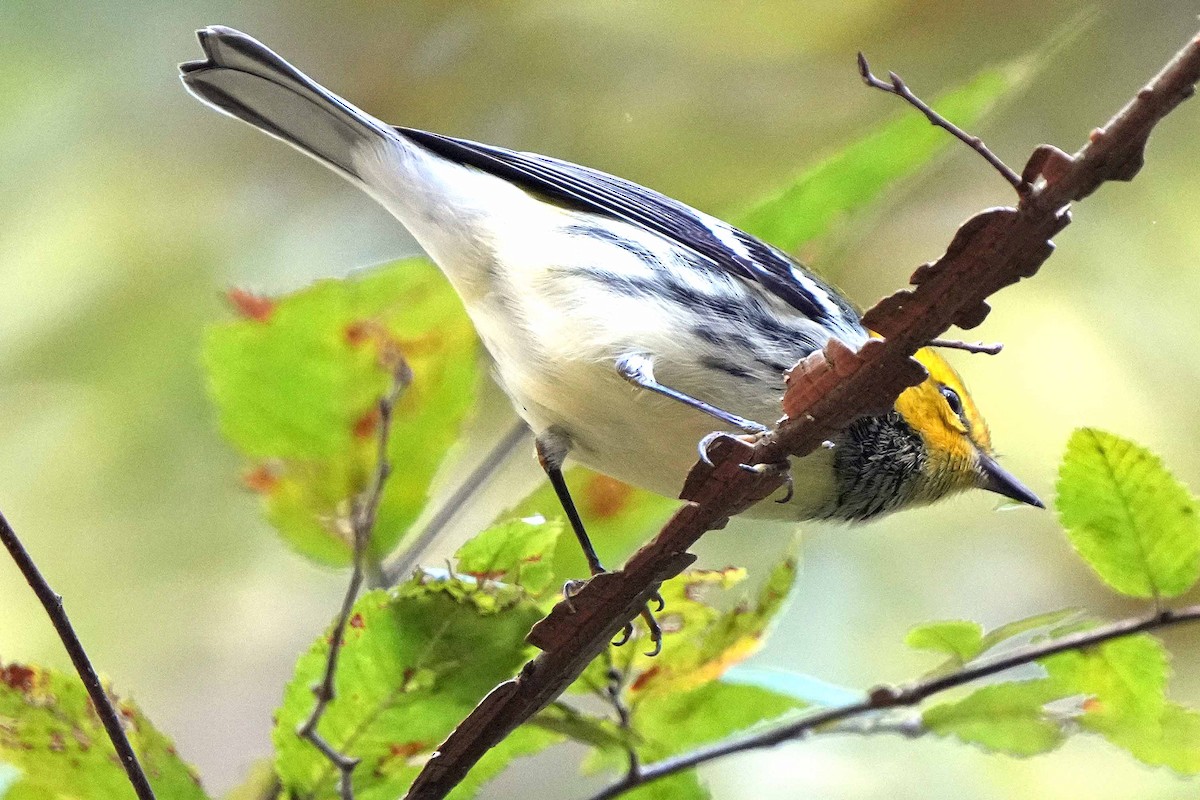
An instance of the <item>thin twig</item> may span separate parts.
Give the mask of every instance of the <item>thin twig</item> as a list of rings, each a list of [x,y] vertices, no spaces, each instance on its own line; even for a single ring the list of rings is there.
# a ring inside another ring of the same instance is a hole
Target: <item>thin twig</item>
[[[466,503],[482,488],[493,473],[515,450],[522,442],[529,441],[532,446],[532,438],[528,427],[523,420],[517,419],[501,438],[444,502],[425,527],[411,543],[406,543],[402,552],[388,560],[382,567],[384,585],[394,585],[408,578],[427,547],[455,517]]]
[[[131,784],[139,800],[155,800],[154,792],[121,723],[120,718],[91,663],[65,611],[62,599],[51,587],[5,517],[0,513],[0,538],[47,613],[88,693]]]
[[[751,750],[765,748],[801,738],[818,729],[885,709],[913,706],[932,696],[977,680],[1063,652],[1088,648],[1108,641],[1184,623],[1200,621],[1200,604],[1175,610],[1158,611],[1148,616],[1124,620],[1036,645],[1029,645],[997,657],[983,660],[952,673],[898,687],[881,686],[871,690],[865,700],[844,706],[822,710],[756,734],[732,739],[643,766],[635,779],[625,778],[592,796],[588,800],[609,800],[637,787],[723,757]]]
[[[934,110],[911,91],[900,77],[894,72],[889,72],[889,81],[883,81],[873,74],[863,53],[859,51],[857,58],[860,75],[865,85],[900,97],[922,113],[930,123],[945,130],[966,144],[982,157],[1010,183],[1020,196],[1027,190],[1027,185],[1017,173],[1009,167],[984,144],[980,138],[967,133]]]
[[[619,669],[612,663],[611,650],[608,650],[609,666],[606,677],[608,681],[602,692],[605,698],[613,708],[617,716],[618,727],[627,735],[632,731],[631,720],[631,712],[624,700],[623,693],[628,677],[628,672]],[[634,744],[631,737],[625,742],[628,764],[625,780],[636,780],[640,774],[641,768],[641,763]]]
[[[997,355],[1003,350],[1003,343],[968,342],[960,340],[938,338],[930,341],[929,345],[933,347],[962,350],[967,352],[980,354]]]
[[[392,389],[379,402],[376,466],[371,484],[364,493],[354,500],[350,514],[353,542],[353,569],[340,611],[330,636],[329,650],[321,680],[312,687],[316,702],[309,716],[297,729],[297,735],[311,742],[339,771],[338,787],[342,800],[353,800],[352,775],[360,759],[342,754],[315,730],[327,708],[335,698],[335,677],[346,628],[363,582],[367,555],[383,490],[392,468],[388,456],[389,435],[395,404],[412,379],[412,373],[402,357],[394,374]]]

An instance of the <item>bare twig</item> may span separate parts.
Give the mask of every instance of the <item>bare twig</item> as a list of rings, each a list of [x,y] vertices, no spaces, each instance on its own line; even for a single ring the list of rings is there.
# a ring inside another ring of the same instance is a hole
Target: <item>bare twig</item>
[[[883,81],[872,74],[863,52],[858,52],[857,59],[860,76],[866,85],[900,97],[923,114],[931,124],[944,129],[974,150],[999,172],[1001,176],[1017,190],[1018,194],[1024,194],[1027,187],[1021,176],[1009,167],[984,144],[980,138],[967,133],[938,113],[912,92],[895,72],[889,72],[889,81]]]
[[[634,780],[627,777],[594,795],[588,800],[608,800],[639,786],[729,755],[776,745],[801,738],[818,729],[890,708],[911,707],[934,695],[1016,667],[1031,664],[1040,659],[1070,650],[1080,650],[1112,640],[1188,622],[1200,621],[1200,604],[1175,610],[1156,611],[1148,616],[1124,620],[1036,645],[1028,645],[1000,656],[983,660],[952,673],[898,687],[879,686],[869,692],[867,699],[857,703],[819,711],[759,733],[729,740],[644,766]]]
[[[388,447],[392,416],[396,402],[412,380],[412,373],[402,357],[394,374],[392,389],[378,404],[377,453],[376,466],[370,487],[353,502],[350,517],[353,540],[353,569],[340,611],[331,633],[328,653],[321,681],[312,687],[316,702],[309,716],[297,729],[297,735],[313,744],[339,771],[338,787],[342,800],[353,800],[352,775],[360,760],[341,753],[315,730],[328,707],[335,698],[335,677],[344,635],[355,602],[364,581],[367,555],[383,490],[391,470]]]
[[[930,341],[929,345],[933,347],[962,350],[967,352],[980,354],[997,355],[1003,350],[1003,343],[968,342],[959,340],[937,338]]]
[[[623,694],[628,676],[628,672],[620,669],[611,661],[611,649],[605,652],[610,654],[608,671],[606,676],[608,681],[603,691],[603,695],[612,707],[617,716],[618,727],[624,732],[631,733],[631,711],[624,701]],[[630,739],[625,742],[628,764],[625,780],[630,781],[637,780],[640,775],[641,763],[633,741]]]
[[[532,450],[532,436],[524,420],[517,419],[474,469],[467,476],[444,502],[425,527],[411,543],[406,543],[402,552],[389,559],[382,567],[384,585],[394,585],[408,578],[426,549],[492,475],[518,447],[525,441]]]
[[[517,677],[496,687],[440,746],[413,783],[406,797],[433,800],[444,797],[488,750],[561,693],[641,609],[663,581],[678,574],[695,559],[687,550],[707,531],[722,527],[728,519],[784,485],[779,474],[748,472],[742,464],[779,463],[789,455],[806,456],[861,415],[887,412],[903,390],[924,380],[927,372],[910,356],[952,326],[970,330],[988,316],[988,296],[1036,272],[1053,251],[1051,239],[1071,221],[1065,206],[1088,195],[1106,181],[1131,179],[1140,168],[1148,135],[1155,125],[1193,92],[1200,75],[1200,36],[1185,46],[1147,86],[1073,157],[1045,145],[1036,149],[1019,182],[1029,185],[1016,208],[989,209],[962,225],[942,258],[919,268],[910,279],[914,286],[883,299],[864,315],[864,326],[881,334],[855,353],[837,339],[797,364],[790,374],[784,401],[785,418],[776,429],[751,445],[739,439],[721,438],[707,451],[713,465],[697,464],[689,475],[681,495],[687,502],[655,538],[632,556],[620,570],[595,576],[573,596],[570,608],[561,603],[530,632],[529,641],[544,651],[525,665]]]
[[[0,539],[45,609],[83,683],[133,788],[139,800],[155,800],[154,792],[121,723],[120,718],[91,663],[66,613],[61,596],[52,589],[5,517],[0,513]]]

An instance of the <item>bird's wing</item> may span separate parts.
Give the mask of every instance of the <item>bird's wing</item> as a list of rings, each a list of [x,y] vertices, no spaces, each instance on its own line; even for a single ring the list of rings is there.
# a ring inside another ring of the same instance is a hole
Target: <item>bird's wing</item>
[[[629,181],[593,169],[533,153],[520,152],[414,129],[396,128],[399,133],[447,159],[479,169],[566,204],[633,223],[665,237],[694,252],[729,273],[757,283],[812,320],[837,328],[861,331],[859,314],[840,294],[780,250],[732,226],[666,196]]]

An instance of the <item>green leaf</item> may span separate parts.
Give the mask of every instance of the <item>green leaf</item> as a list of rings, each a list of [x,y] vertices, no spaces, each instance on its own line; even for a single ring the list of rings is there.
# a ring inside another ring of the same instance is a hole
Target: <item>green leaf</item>
[[[924,725],[938,735],[955,737],[988,750],[1016,756],[1028,756],[1048,752],[1058,747],[1066,739],[1061,723],[1046,713],[1044,705],[1062,697],[1061,687],[1051,679],[986,685],[961,700],[931,706],[922,712]]]
[[[638,674],[631,686],[635,695],[675,692],[708,684],[757,651],[764,640],[768,626],[788,596],[795,578],[797,561],[794,550],[773,567],[755,602],[744,599],[725,611],[718,611],[707,596],[713,589],[728,589],[746,576],[743,570],[728,568],[724,570],[691,570],[663,584],[660,592],[667,605],[658,616],[664,631],[663,654],[651,659],[636,649],[618,652]]]
[[[1153,453],[1116,435],[1085,427],[1072,434],[1060,471],[1057,503],[1060,519],[1074,547],[1104,581],[1120,593],[1136,597],[1174,597],[1190,589],[1200,575],[1200,522],[1195,501],[1188,490],[1171,475]]]
[[[495,525],[467,542],[455,554],[458,571],[482,580],[502,581],[518,585],[534,596],[541,595],[553,582],[554,548],[565,527],[561,519],[547,521],[539,516],[505,522]]]
[[[1099,734],[1146,764],[1167,766],[1184,774],[1200,774],[1200,714],[1167,701],[1165,693],[1169,671],[1167,651],[1160,641],[1147,634],[1110,641],[1088,650],[1067,652],[1041,660],[1051,679],[1058,683],[1062,693],[1084,695],[1083,713],[1076,722],[1083,728]]]
[[[1151,766],[1165,766],[1185,775],[1200,775],[1200,713],[1169,702],[1157,717],[1137,719],[1114,718],[1103,715],[1089,715],[1084,717],[1087,728],[1101,733],[1114,744],[1123,748],[1140,761]]]
[[[477,370],[475,335],[456,295],[433,265],[415,258],[343,280],[324,280],[288,296],[268,301],[239,292],[230,293],[245,318],[211,327],[206,338],[204,356],[210,393],[217,407],[223,433],[250,462],[245,483],[263,496],[267,515],[289,545],[317,562],[346,565],[351,557],[348,517],[350,501],[367,487],[375,469],[379,400],[390,389],[399,355],[412,367],[413,382],[396,405],[388,452],[394,468],[379,505],[373,549],[377,555],[392,549],[423,507],[433,473],[455,438],[474,397]]]
[[[787,696],[752,686],[729,684],[718,680],[690,689],[648,696],[638,702],[634,709],[632,724],[640,740],[639,753],[645,760],[656,760],[718,740],[803,707],[803,703]]]
[[[0,664],[0,785],[10,781],[4,800],[61,800],[65,798],[134,798],[133,790],[85,690],[77,676],[15,663]],[[120,715],[127,734],[159,800],[198,800],[206,796],[195,773],[178,757],[170,740],[159,732],[133,703],[108,693]]]
[[[627,555],[658,532],[680,502],[636,488],[605,475],[577,466],[566,470],[565,477],[591,539],[604,564],[619,563]],[[565,516],[556,495],[547,482],[511,509],[505,510],[497,519],[537,516],[565,522]],[[554,569],[553,582],[559,585],[568,580],[587,578],[588,567],[577,542],[573,536],[562,536],[553,557]]]
[[[794,251],[804,244],[826,233],[839,217],[866,205],[898,180],[914,172],[955,140],[943,130],[934,127],[912,109],[897,110],[897,118],[870,133],[809,169],[780,193],[756,204],[736,218],[738,226],[786,251]],[[1002,96],[1022,82],[1026,70],[1017,65],[983,71],[966,83],[936,98],[931,105],[953,122],[970,129]]]
[[[1074,608],[1068,608],[1057,611],[1042,613],[1002,625],[990,631],[983,637],[982,642],[981,652],[985,652],[1001,644],[1017,637],[1047,629],[1052,628],[1070,619],[1079,617],[1081,613],[1080,609]]]
[[[1167,651],[1159,641],[1150,635],[1143,634],[1114,640],[1083,650],[1066,651],[1040,660],[1049,677],[1058,683],[1063,697],[1076,694],[1093,697],[1088,713],[1095,714],[1102,712],[1115,717],[1157,717],[1165,706],[1165,691],[1169,672]]]
[[[421,575],[389,592],[374,591],[359,598],[347,629],[336,675],[336,695],[317,729],[335,749],[361,759],[353,783],[358,800],[393,800],[405,790],[419,770],[420,764],[493,686],[512,676],[530,654],[523,637],[541,614],[534,601],[511,587],[502,593],[495,584],[473,584],[454,579],[433,580]],[[273,735],[277,772],[286,790],[303,797],[335,798],[335,771],[312,745],[296,736],[296,727],[310,714],[314,701],[311,689],[323,671],[329,648],[326,634],[297,663],[295,675],[286,688]],[[527,753],[557,739],[556,733],[540,730],[520,735],[482,769],[480,780],[500,770],[505,758]]]
[[[906,636],[905,643],[911,648],[947,654],[960,666],[974,658],[983,651],[983,629],[978,623],[964,620],[950,620],[922,624],[910,630]]]

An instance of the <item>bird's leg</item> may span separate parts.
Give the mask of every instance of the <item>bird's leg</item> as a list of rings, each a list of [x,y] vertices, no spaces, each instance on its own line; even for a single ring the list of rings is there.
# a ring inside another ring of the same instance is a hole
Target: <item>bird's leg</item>
[[[539,462],[549,479],[587,560],[590,572],[594,576],[607,571],[602,564],[591,542],[562,473],[562,467],[571,446],[570,437],[559,429],[551,427],[536,437],[535,446]],[[648,627],[654,650],[647,655],[655,655],[661,651],[662,631],[650,609],[648,605],[640,612]],[[632,623],[627,623],[620,637],[614,644],[620,646],[629,641],[633,631]],[[576,592],[581,584],[571,580],[564,588],[564,594],[569,604],[571,595]],[[664,602],[657,592],[651,597],[658,605],[658,611],[662,610]]]
[[[662,395],[707,414],[725,423],[750,434],[762,434],[767,432],[768,428],[761,424],[730,413],[684,393],[659,383],[655,378],[650,359],[639,354],[627,354],[617,358],[615,365],[619,374],[628,381],[636,386]]]

